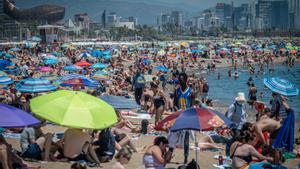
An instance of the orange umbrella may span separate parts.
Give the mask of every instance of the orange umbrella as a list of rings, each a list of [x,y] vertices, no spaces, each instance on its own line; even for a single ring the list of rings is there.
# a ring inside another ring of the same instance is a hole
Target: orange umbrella
[[[82,67],[87,67],[91,66],[91,64],[85,61],[79,61],[81,62],[77,62],[75,65]]]

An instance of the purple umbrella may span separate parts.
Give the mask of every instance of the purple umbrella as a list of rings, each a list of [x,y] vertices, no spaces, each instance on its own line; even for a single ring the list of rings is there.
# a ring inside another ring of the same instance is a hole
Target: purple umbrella
[[[29,126],[36,125],[40,123],[40,121],[28,113],[25,112],[19,109],[8,105],[2,104],[0,104],[0,127],[13,128]]]

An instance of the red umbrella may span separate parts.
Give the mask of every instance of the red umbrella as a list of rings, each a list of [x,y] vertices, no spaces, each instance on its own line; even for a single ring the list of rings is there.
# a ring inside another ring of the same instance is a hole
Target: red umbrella
[[[79,61],[81,62],[77,62],[75,65],[82,67],[87,67],[91,66],[91,64],[85,61]]]
[[[74,86],[83,86],[84,85],[83,80],[78,78],[73,78],[75,79],[71,79],[66,81],[60,84],[62,85],[65,86],[63,85],[69,86],[67,85]]]
[[[168,116],[164,119],[158,122],[158,124],[153,128],[156,130],[160,131],[164,131],[168,130],[172,126],[176,119],[183,111],[180,111],[176,112]]]

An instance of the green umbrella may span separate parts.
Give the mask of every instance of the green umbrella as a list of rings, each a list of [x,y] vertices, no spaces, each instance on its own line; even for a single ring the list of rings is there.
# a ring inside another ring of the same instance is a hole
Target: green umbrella
[[[60,90],[49,94],[40,96],[30,100],[30,106],[33,113],[42,118],[48,120],[57,124],[73,128],[98,129],[102,129],[107,128],[111,126],[117,122],[117,117],[113,107],[98,98],[79,91]]]

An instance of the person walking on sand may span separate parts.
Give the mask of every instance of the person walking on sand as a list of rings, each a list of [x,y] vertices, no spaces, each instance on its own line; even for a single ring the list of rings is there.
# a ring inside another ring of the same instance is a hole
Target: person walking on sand
[[[239,92],[237,97],[235,98],[235,102],[229,106],[228,110],[225,115],[233,122],[234,122],[236,126],[240,126],[247,121],[246,118],[246,114],[244,106],[245,101],[246,103],[245,94],[241,92]]]

